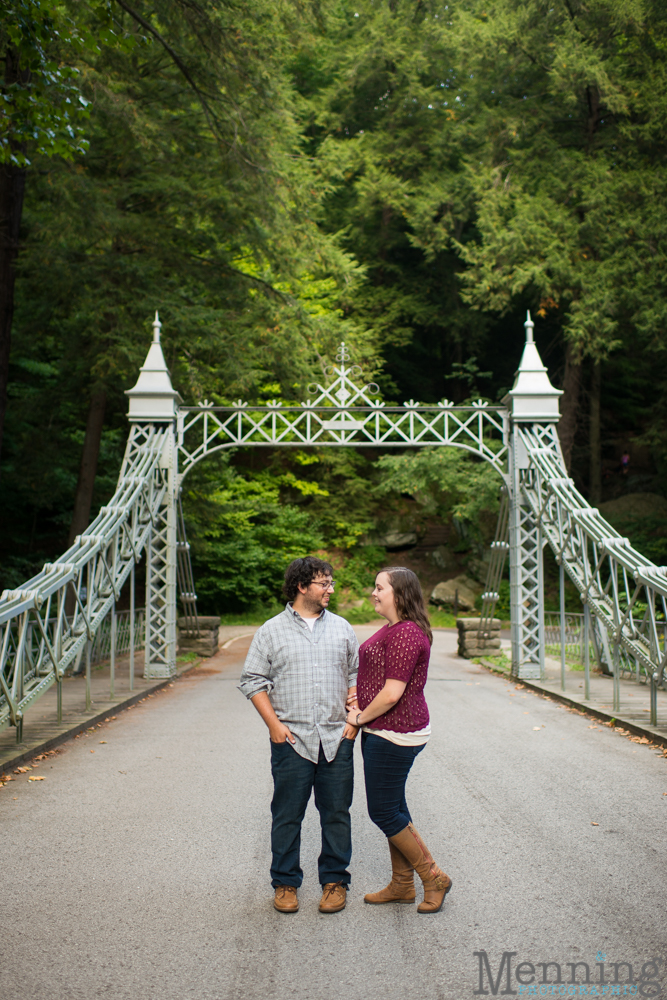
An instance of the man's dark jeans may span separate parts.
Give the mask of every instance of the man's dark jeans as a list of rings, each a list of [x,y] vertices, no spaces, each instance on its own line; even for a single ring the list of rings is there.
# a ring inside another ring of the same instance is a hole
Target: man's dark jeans
[[[271,744],[271,766],[274,783],[274,794],[271,806],[273,820],[271,837],[272,855],[271,877],[273,887],[284,885],[298,887],[302,885],[303,873],[300,862],[301,825],[312,790],[315,794],[315,804],[320,814],[322,837],[322,849],[317,863],[320,885],[339,881],[349,886],[351,876],[347,869],[351,856],[351,824],[349,811],[353,795],[353,758],[354,740],[343,739],[335,758],[328,763],[320,746],[318,763],[314,763],[298,755],[289,742]]]

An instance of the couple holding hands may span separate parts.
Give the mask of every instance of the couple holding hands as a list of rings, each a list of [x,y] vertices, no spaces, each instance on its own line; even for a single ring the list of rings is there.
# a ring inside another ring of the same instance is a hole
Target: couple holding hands
[[[453,881],[439,869],[412,822],[405,798],[405,784],[413,762],[430,738],[429,714],[424,695],[432,635],[418,578],[410,569],[394,566],[379,572],[372,596],[378,613],[388,622],[360,647],[350,623],[326,609],[334,587],[331,564],[311,556],[293,561],[285,573],[284,593],[288,602],[284,611],[261,626],[254,636],[241,676],[240,689],[252,702],[269,729],[274,793],[272,801],[271,872],[275,909],[287,913],[299,910],[297,891],[304,878],[300,863],[301,826],[312,790],[320,817],[323,842],[317,868],[323,892],[319,908],[324,914],[343,910],[350,881],[351,836],[350,807],[353,798],[353,745],[360,728],[369,816],[388,839],[393,877],[387,887],[364,897],[366,903],[415,903],[414,870],[423,884],[423,901],[416,907],[420,913],[438,913]]]

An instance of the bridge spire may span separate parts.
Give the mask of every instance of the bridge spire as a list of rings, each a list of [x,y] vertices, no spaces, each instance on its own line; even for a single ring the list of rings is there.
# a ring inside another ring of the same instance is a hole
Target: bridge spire
[[[508,404],[513,420],[521,422],[557,422],[560,418],[558,400],[563,391],[553,387],[535,344],[533,334],[534,324],[528,309],[524,326],[526,331],[526,340],[523,353],[513,387],[503,401]]]
[[[169,371],[166,365],[160,340],[161,324],[157,310],[153,323],[153,339],[136,384],[132,389],[126,390],[126,394],[129,398],[129,421],[134,422],[150,422],[171,420],[175,419],[178,404],[182,401],[178,392],[173,389]]]

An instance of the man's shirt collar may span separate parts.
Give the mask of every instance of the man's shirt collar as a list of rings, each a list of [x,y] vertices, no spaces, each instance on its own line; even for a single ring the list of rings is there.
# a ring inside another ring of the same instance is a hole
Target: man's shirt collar
[[[301,627],[309,628],[304,619],[293,607],[292,603],[288,602],[285,609],[292,619],[299,623]],[[317,619],[322,619],[325,617],[327,609],[323,609],[321,613],[317,617]]]

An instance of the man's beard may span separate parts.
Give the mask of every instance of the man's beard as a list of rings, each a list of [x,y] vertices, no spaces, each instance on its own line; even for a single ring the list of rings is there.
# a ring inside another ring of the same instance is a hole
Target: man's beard
[[[303,605],[304,603],[304,610],[314,614],[320,614],[327,606],[323,603],[324,595],[319,598],[309,598],[311,597],[304,598]]]

